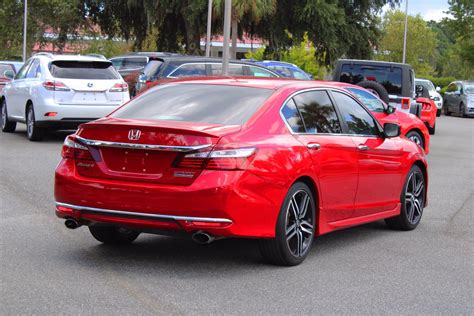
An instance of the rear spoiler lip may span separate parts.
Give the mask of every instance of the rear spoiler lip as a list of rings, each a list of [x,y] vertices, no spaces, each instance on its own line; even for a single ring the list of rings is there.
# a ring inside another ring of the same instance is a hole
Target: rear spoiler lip
[[[98,140],[87,139],[76,135],[75,139],[84,145],[90,146],[122,148],[133,149],[152,150],[174,152],[187,152],[201,150],[212,146],[214,144],[207,144],[191,146],[174,146],[166,145],[146,144],[128,143],[118,142],[114,142]]]

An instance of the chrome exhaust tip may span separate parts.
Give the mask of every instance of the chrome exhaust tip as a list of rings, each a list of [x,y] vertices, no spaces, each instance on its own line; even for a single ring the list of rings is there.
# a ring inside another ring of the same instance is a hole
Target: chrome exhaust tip
[[[69,229],[75,229],[79,227],[81,225],[74,219],[67,219],[65,222],[65,226]]]
[[[197,232],[192,235],[192,239],[195,243],[203,245],[212,243],[215,239],[214,237],[204,232],[198,231],[200,232]]]

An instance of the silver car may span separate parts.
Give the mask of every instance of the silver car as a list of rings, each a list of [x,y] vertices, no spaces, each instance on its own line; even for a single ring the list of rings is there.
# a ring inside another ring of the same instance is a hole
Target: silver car
[[[35,141],[41,140],[47,130],[58,129],[75,129],[79,124],[103,117],[130,99],[127,85],[119,74],[113,67],[111,62],[99,57],[93,56],[65,55],[54,55],[46,53],[39,53],[30,58],[17,73],[14,79],[5,86],[4,93],[1,99],[1,127],[3,132],[14,132],[18,122],[27,124],[27,135],[30,140]]]
[[[474,81],[456,81],[451,83],[450,83],[444,96],[444,111],[445,115],[451,115],[451,113],[456,113],[464,117],[474,116]]]

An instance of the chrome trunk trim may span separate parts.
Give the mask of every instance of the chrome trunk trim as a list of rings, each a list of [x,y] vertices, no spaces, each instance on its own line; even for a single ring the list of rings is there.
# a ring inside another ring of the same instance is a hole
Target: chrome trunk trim
[[[213,222],[216,223],[232,223],[231,219],[219,218],[193,217],[169,215],[155,214],[135,212],[116,210],[105,209],[75,205],[64,203],[59,202],[55,202],[55,205],[69,208],[77,210],[89,212],[94,213],[98,213],[116,215],[132,216],[136,217],[140,217],[148,219],[155,219],[183,221]]]
[[[154,150],[161,151],[182,152],[186,152],[198,150],[207,148],[213,145],[212,144],[208,144],[192,146],[172,146],[166,145],[144,144],[126,143],[86,139],[76,135],[75,137],[77,141],[81,142],[82,144],[90,146],[109,147],[124,148],[133,149]]]

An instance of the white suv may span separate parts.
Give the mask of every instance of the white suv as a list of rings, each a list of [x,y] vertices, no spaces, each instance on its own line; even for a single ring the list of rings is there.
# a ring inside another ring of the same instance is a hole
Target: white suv
[[[33,141],[42,140],[46,129],[75,129],[79,124],[97,119],[106,115],[130,99],[127,85],[117,71],[113,67],[111,62],[96,56],[66,55],[54,55],[46,53],[39,53],[30,58],[19,71],[11,82],[5,87],[3,96],[1,100],[1,126],[3,132],[14,132],[17,122],[26,123],[28,138]]]

